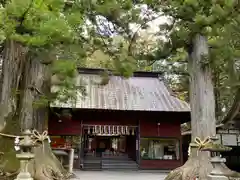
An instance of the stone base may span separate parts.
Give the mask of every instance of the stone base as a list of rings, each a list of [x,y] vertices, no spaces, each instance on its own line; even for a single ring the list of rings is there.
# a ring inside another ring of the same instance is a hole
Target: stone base
[[[209,175],[208,178],[208,180],[227,180],[229,179],[225,176],[217,175]]]
[[[14,180],[33,180],[33,179],[30,174],[31,173],[25,172],[20,172],[16,179]]]

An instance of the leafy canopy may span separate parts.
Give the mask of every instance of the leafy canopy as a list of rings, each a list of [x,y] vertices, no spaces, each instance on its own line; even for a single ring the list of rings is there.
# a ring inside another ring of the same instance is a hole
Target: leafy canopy
[[[231,82],[228,80],[221,82],[221,87],[226,87],[226,83],[235,87],[239,87],[236,80],[239,80],[239,69],[234,68],[239,57],[239,24],[240,20],[239,5],[236,0],[163,0],[159,1],[155,0],[103,0],[99,1],[95,0],[76,0],[72,1],[60,0],[5,0],[0,11],[0,36],[1,40],[10,39],[21,42],[30,48],[37,55],[49,54],[54,51],[54,58],[60,60],[53,63],[52,72],[58,74],[63,77],[70,77],[63,84],[70,87],[75,88],[71,80],[75,73],[74,69],[80,66],[89,66],[92,59],[100,59],[96,53],[102,54],[103,59],[108,59],[107,61],[101,60],[101,67],[112,68],[122,75],[126,76],[130,76],[132,71],[155,62],[167,61],[168,66],[173,68],[166,68],[172,73],[181,70],[186,74],[186,65],[188,54],[191,50],[192,39],[195,34],[199,33],[208,37],[210,49],[210,57],[202,64],[210,64],[213,70],[221,74],[220,77],[225,76],[231,77]],[[144,29],[147,29],[150,22],[162,16],[168,17],[169,23],[160,26],[160,30],[155,34],[154,43],[149,49],[147,43],[139,32]],[[165,35],[165,41],[158,37]],[[161,67],[153,66],[166,70],[159,62]],[[176,62],[181,65],[173,66]],[[141,63],[144,61],[148,63]]]

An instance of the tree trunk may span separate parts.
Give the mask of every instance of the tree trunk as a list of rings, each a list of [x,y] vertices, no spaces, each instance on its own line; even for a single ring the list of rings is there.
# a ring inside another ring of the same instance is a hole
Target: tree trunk
[[[209,49],[208,50],[207,38],[198,34],[197,34],[192,41],[193,45],[192,51],[189,55],[189,60],[190,86],[190,94],[191,116],[191,130],[192,128],[191,139],[193,144],[196,137],[200,138],[202,141],[206,138],[216,135],[215,103],[214,88],[214,84],[212,75],[212,71],[210,66],[205,64]],[[198,148],[192,149],[190,156],[187,162],[183,166],[176,169],[171,172],[164,180],[191,180],[197,177],[201,180],[206,180],[208,176],[212,169],[212,166],[210,162],[210,153],[206,152],[198,151]],[[222,163],[222,170],[226,176],[231,177],[239,177],[239,173],[234,172],[228,169],[226,165]]]
[[[193,45],[192,51],[189,55],[189,62],[190,84],[190,94],[191,116],[191,122],[192,134],[191,138],[193,143],[196,136],[203,140],[209,136],[216,135],[215,105],[214,92],[214,86],[213,82],[211,69],[209,65],[204,65],[203,61],[208,57],[208,48],[207,41],[206,37],[197,34],[192,41]],[[209,152],[200,152],[196,149],[192,149],[191,154],[188,161],[181,167],[171,172],[166,178],[166,180],[174,179],[178,180],[187,179],[193,179],[198,176],[200,180],[206,179],[212,168],[212,166],[209,160]]]
[[[215,99],[215,110],[216,122],[217,120],[216,124],[219,121],[222,114],[222,111],[220,101],[220,89],[219,91],[220,83],[220,73],[218,69],[215,69],[214,76],[214,81],[215,85],[214,89]]]
[[[0,102],[1,107],[0,110],[0,132],[15,135],[20,134],[21,130],[30,129],[37,129],[41,134],[46,128],[46,121],[48,113],[48,102],[39,106],[40,104],[35,102],[43,102],[42,98],[48,95],[50,88],[50,74],[48,65],[41,64],[39,60],[30,56],[26,48],[14,41],[7,41],[4,51],[3,60],[3,65],[1,77]],[[31,169],[32,174],[36,180],[41,180],[66,179],[66,172],[58,160],[53,154],[49,144],[47,140],[37,146],[34,151],[36,157],[29,165],[29,169]],[[19,170],[19,162],[16,158],[16,152],[14,148],[14,138],[8,138],[1,135],[0,147],[0,151],[4,153],[2,164],[0,167],[4,172],[13,172]]]
[[[49,91],[50,87],[46,87],[46,83],[45,83],[49,78],[50,76],[48,68],[46,65],[40,63],[40,61],[34,57],[32,58],[28,58],[28,60],[26,64],[25,64],[23,80],[23,87],[22,85],[23,92],[21,98],[21,108],[20,117],[21,127],[22,131],[26,129],[36,129],[41,132],[43,132],[44,122],[47,117],[48,113],[48,102],[46,102],[45,97]]]
[[[21,79],[21,75],[23,71],[23,67],[26,59],[25,54],[27,53],[28,49],[20,44],[10,40],[5,42],[3,54],[2,70],[1,74],[0,95],[0,132],[9,134],[13,134],[15,135],[20,134],[20,124],[18,120],[18,108],[19,110],[18,104],[19,92],[18,92],[20,84]],[[0,136],[0,150],[3,155],[1,163],[1,169],[4,169],[4,171],[11,172],[17,171],[19,167],[19,163],[16,157],[16,153],[14,147],[14,138],[9,138]]]
[[[21,75],[23,71],[23,67],[25,62],[25,56],[28,50],[29,49],[25,47],[20,44],[10,40],[5,42],[5,47],[3,53],[3,61],[1,77],[0,92],[0,131],[2,131],[3,130],[7,120],[9,116],[13,115],[16,111],[17,107],[18,92],[20,84],[21,79]]]
[[[193,52],[192,53],[189,60],[190,84],[190,94],[191,116],[192,140],[199,136],[202,140],[208,136],[216,135],[215,105],[214,86],[213,82],[211,69],[209,65],[202,65],[203,58],[208,56],[208,50],[207,39],[203,36],[197,35],[194,40]]]
[[[46,129],[46,120],[48,117],[48,103],[46,97],[50,91],[50,80],[51,76],[50,69],[47,65],[42,64],[38,58],[34,57],[33,58],[29,58],[25,66],[24,72],[23,85],[24,90],[23,95],[21,99],[21,109],[20,116],[21,128],[22,130],[29,129],[36,129],[40,134]],[[34,150],[35,158],[29,166],[29,170],[31,171],[34,178],[38,180],[49,180],[65,178],[66,180],[67,171],[63,168],[61,164],[52,152],[50,145],[47,139],[45,141],[40,143]]]

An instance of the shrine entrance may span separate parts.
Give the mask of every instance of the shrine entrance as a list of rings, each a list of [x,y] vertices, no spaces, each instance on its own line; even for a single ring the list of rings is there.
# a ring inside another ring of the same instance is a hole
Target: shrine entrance
[[[101,168],[104,167],[104,163],[107,160],[108,165],[116,160],[121,161],[126,164],[130,164],[130,161],[134,161],[134,167],[137,167],[139,151],[138,139],[138,135],[139,135],[137,126],[126,126],[104,125],[83,125],[82,136],[82,140],[81,157],[85,162],[97,162],[100,164]]]
[[[96,141],[96,153],[100,153],[104,152],[108,150],[111,150],[112,147],[111,138],[104,136],[97,136],[93,139]]]

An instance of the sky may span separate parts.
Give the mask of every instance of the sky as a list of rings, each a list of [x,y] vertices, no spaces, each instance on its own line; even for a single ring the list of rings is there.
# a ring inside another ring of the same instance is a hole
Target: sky
[[[142,19],[147,16],[150,17],[155,17],[159,16],[159,17],[147,23],[149,27],[145,30],[141,30],[150,34],[154,34],[160,30],[159,27],[159,25],[164,24],[170,22],[168,18],[165,16],[158,14],[155,13],[148,8],[147,5],[144,4],[135,8],[141,8],[141,12],[139,18]],[[107,21],[107,20],[105,17],[101,16],[97,16],[96,18],[98,23],[98,27],[97,29],[100,34],[104,35],[108,35],[112,36],[117,35],[114,31],[114,28],[112,23]],[[139,26],[141,25],[133,24],[133,23],[129,25],[130,29],[132,29],[133,33],[133,34],[137,31],[139,31]],[[91,21],[87,20],[86,21],[86,26],[91,26],[93,26],[92,25]],[[84,32],[84,34],[86,33],[88,32]],[[85,27],[85,28],[86,29],[88,27]]]
[[[169,22],[169,19],[165,16],[160,16],[160,14],[158,15],[150,10],[147,6],[148,5],[144,4],[140,6],[141,10],[140,18],[143,18],[150,15],[151,16],[159,16],[158,18],[154,19],[154,20],[147,23],[149,27],[147,30],[149,33],[155,33],[159,31],[160,29],[159,30],[159,25],[164,24]],[[136,31],[136,28],[137,30],[139,26],[133,24],[129,26],[131,27],[131,28]]]

